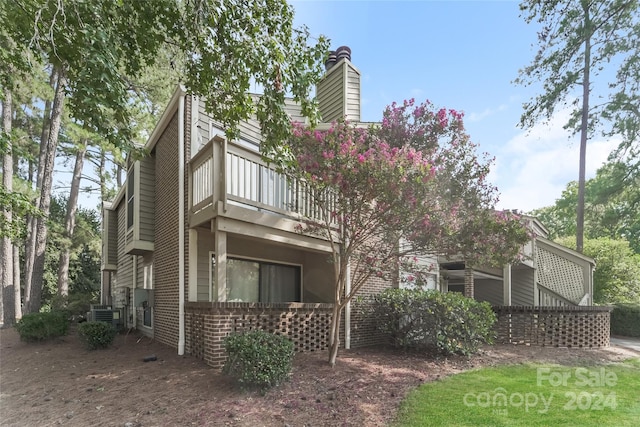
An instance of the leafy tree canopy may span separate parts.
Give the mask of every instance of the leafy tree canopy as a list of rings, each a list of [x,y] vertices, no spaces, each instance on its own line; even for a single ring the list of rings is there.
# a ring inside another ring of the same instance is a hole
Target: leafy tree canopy
[[[586,182],[585,234],[587,238],[594,239],[602,237],[627,240],[633,251],[640,254],[640,187],[640,179],[633,177],[633,183],[629,185],[629,170],[626,164],[613,162],[605,165],[597,171],[596,176]],[[575,225],[574,214],[577,201],[577,182],[570,182],[554,205],[532,211],[532,215],[537,216],[549,231],[552,239],[569,236],[575,236]]]
[[[470,265],[488,264],[501,266],[518,258],[522,246],[529,238],[528,232],[516,213],[495,211],[496,189],[487,182],[490,160],[478,158],[475,147],[464,130],[462,114],[454,110],[439,109],[428,102],[417,105],[412,100],[386,108],[381,125],[364,128],[345,122],[338,122],[325,131],[312,130],[298,124],[288,145],[298,165],[286,171],[305,185],[319,210],[317,217],[308,217],[300,231],[321,236],[331,243],[336,288],[330,342],[330,363],[335,364],[341,310],[372,276],[393,281],[399,269],[419,271],[418,256],[428,254],[463,255]],[[350,289],[345,288],[349,267],[353,265]]]
[[[284,95],[290,93],[302,106],[303,112],[314,120],[317,110],[310,98],[310,91],[322,72],[321,65],[328,48],[328,41],[321,36],[314,46],[309,46],[309,34],[306,28],[293,29],[293,8],[283,0],[253,0],[249,2],[237,0],[155,0],[151,2],[99,0],[88,2],[80,0],[17,0],[0,4],[0,27],[5,31],[0,35],[10,49],[3,49],[2,58],[12,67],[0,66],[0,80],[9,83],[12,69],[56,68],[65,75],[68,107],[74,120],[120,146],[129,147],[132,140],[131,100],[139,95],[132,80],[154,63],[163,51],[181,58],[175,65],[186,64],[179,71],[187,90],[204,97],[209,111],[227,126],[229,137],[237,136],[237,123],[255,113],[262,124],[266,150],[273,152],[290,133],[290,122],[284,110]],[[256,100],[248,95],[252,82],[262,87],[265,95]],[[23,61],[25,51],[34,53],[31,61]]]
[[[601,237],[593,239],[585,239],[584,254],[595,259],[596,267],[594,274],[594,291],[593,300],[597,304],[640,303],[640,255],[633,252],[629,246],[629,243],[625,240]],[[575,238],[566,237],[557,240],[562,244],[568,246],[575,244]]]

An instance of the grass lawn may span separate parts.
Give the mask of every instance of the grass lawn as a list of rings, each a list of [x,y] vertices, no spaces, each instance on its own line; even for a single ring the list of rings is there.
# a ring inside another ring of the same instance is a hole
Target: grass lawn
[[[452,376],[438,382],[425,384],[408,395],[401,408],[395,426],[554,426],[638,426],[640,421],[640,359],[630,359],[623,363],[600,366],[573,367],[556,365],[525,364],[475,370]]]

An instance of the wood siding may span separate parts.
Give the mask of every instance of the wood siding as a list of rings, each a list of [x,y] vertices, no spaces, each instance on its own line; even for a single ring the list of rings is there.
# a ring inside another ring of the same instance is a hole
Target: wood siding
[[[215,247],[214,236],[209,232],[205,232],[199,229],[198,234],[198,243],[197,266],[197,301],[209,301],[210,273],[209,267],[210,263],[209,255],[210,251],[214,251]]]
[[[334,66],[317,85],[316,93],[323,122],[332,122],[346,117],[351,122],[360,122],[361,97],[360,80],[360,72],[348,61],[344,60]]]
[[[349,121],[354,122],[359,122],[361,118],[361,92],[360,73],[349,62],[347,69],[346,107],[346,111],[345,114]]]
[[[204,101],[198,98],[198,116],[196,122],[197,139],[196,142],[195,153],[214,137],[216,133],[224,137],[224,127],[221,122],[213,119],[206,111]],[[239,123],[239,139],[252,144],[258,147],[262,141],[261,125],[254,115],[248,119]],[[293,121],[306,123],[306,119],[301,113],[300,105],[290,99],[285,101],[285,111]]]
[[[342,62],[341,65],[335,65],[325,76],[317,86],[316,92],[321,116],[323,122],[332,122],[344,117],[344,74],[341,67],[346,63]]]
[[[103,269],[112,269],[113,266],[117,266],[118,258],[118,240],[119,236],[118,227],[118,216],[116,211],[109,209],[103,209],[103,234],[102,238],[103,240],[102,265]]]
[[[501,305],[504,303],[503,296],[503,285],[502,281],[489,279],[474,279],[474,296],[476,300],[488,302],[493,305]]]
[[[140,160],[140,176],[138,197],[140,198],[139,209],[139,223],[140,229],[139,234],[141,240],[152,242],[154,241],[155,225],[155,156],[153,154]]]
[[[512,305],[530,306],[534,305],[534,269],[522,268],[524,269],[513,269],[511,277],[512,279],[512,293],[511,297],[512,301]]]
[[[125,248],[126,244],[125,240],[126,232],[126,202],[122,201],[117,207],[118,229],[118,258],[116,278],[116,282],[112,289],[112,294],[117,294],[119,288],[130,287],[132,286],[133,278],[133,265],[132,256],[125,253]]]

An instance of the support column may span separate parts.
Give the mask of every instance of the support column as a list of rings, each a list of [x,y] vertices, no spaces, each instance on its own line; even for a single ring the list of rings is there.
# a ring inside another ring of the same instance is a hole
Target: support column
[[[470,298],[474,298],[474,282],[473,269],[469,267],[465,267],[464,284],[464,294],[465,296]]]
[[[103,270],[101,277],[102,277],[101,284],[101,293],[100,304],[105,305],[110,305],[111,295],[111,282],[112,272],[107,270]]]
[[[503,305],[507,306],[511,306],[511,282],[512,284],[511,275],[511,265],[507,264],[503,270]]]
[[[189,275],[188,290],[188,301],[193,302],[197,301],[198,297],[197,296],[198,292],[197,287],[198,247],[198,232],[194,229],[189,229],[189,245],[188,268]]]
[[[216,224],[215,235],[215,257],[216,261],[215,266],[215,276],[216,280],[215,287],[217,290],[217,294],[213,294],[218,302],[226,302],[226,289],[227,279],[226,274],[227,268],[227,232],[218,229]]]

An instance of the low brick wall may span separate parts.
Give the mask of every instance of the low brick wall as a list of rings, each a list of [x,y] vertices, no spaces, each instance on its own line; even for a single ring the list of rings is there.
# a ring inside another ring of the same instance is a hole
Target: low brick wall
[[[190,302],[185,304],[185,346],[186,352],[204,361],[212,367],[221,368],[226,358],[223,341],[225,337],[232,333],[238,333],[249,330],[258,329],[285,336],[294,342],[296,352],[320,351],[327,348],[329,340],[329,331],[332,314],[333,304],[281,303],[198,303]]]
[[[610,308],[585,306],[555,307],[512,306],[493,306],[494,311],[497,315],[498,319],[494,328],[497,334],[497,342],[541,346],[591,348],[608,347],[610,343]]]

